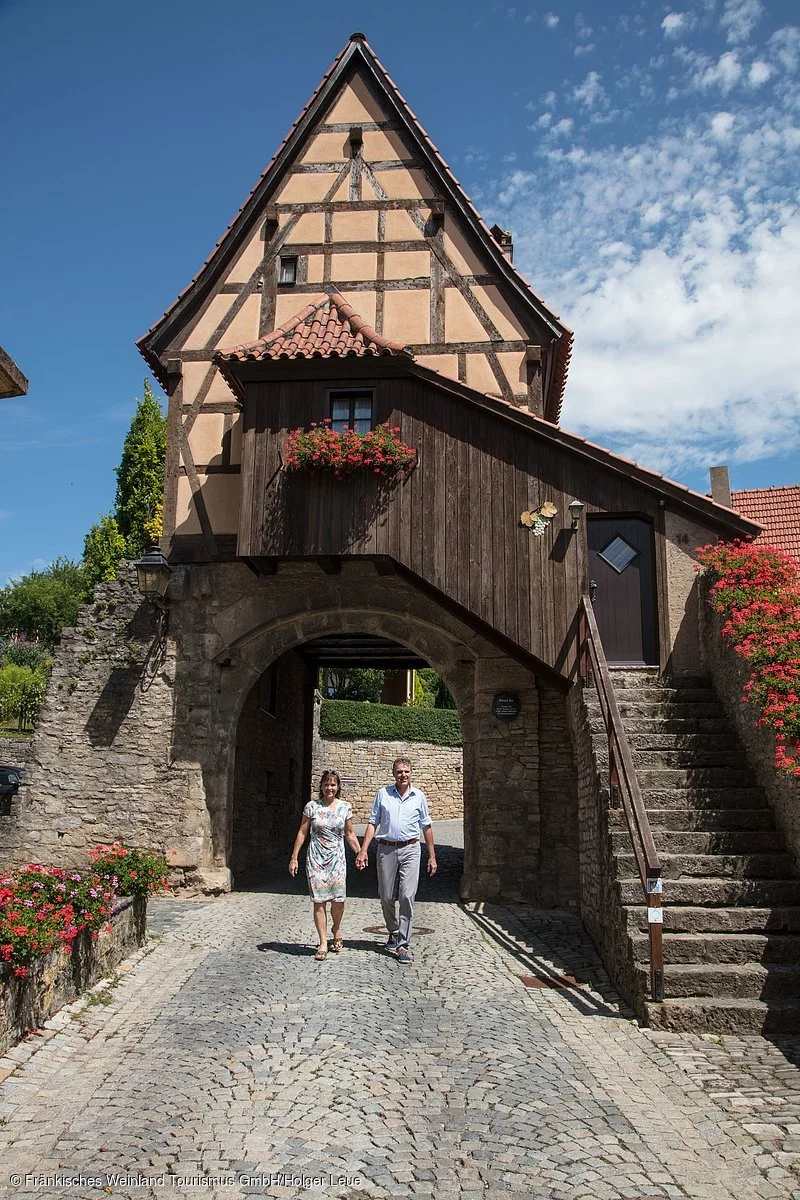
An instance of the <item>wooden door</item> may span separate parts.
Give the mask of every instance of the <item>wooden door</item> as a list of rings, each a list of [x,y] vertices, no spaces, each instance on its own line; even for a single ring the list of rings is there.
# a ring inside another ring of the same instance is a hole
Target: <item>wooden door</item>
[[[617,665],[657,665],[656,624],[654,575],[653,531],[650,523],[638,517],[590,517],[588,521],[589,568],[590,592],[594,593],[594,610],[607,662]]]

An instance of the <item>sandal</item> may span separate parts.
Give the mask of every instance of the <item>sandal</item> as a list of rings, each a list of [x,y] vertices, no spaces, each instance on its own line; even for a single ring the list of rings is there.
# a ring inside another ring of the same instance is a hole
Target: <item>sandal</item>
[[[331,948],[332,952],[338,953],[342,951],[343,947],[343,939],[340,937],[335,937],[332,944]]]
[[[323,961],[327,958],[328,952],[327,946],[320,946],[314,956],[315,961]]]

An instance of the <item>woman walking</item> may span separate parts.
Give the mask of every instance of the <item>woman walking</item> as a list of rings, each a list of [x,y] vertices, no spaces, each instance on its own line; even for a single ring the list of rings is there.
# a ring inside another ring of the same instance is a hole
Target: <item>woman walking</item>
[[[337,771],[325,771],[320,778],[319,799],[306,804],[289,863],[289,873],[295,878],[298,871],[298,854],[310,831],[311,837],[306,863],[307,876],[313,904],[314,920],[319,940],[318,949],[314,957],[318,961],[326,960],[328,952],[327,918],[326,905],[330,902],[331,918],[332,952],[342,951],[341,924],[344,911],[346,875],[345,840],[356,854],[360,854],[360,845],[352,827],[352,806],[340,798],[341,782]]]

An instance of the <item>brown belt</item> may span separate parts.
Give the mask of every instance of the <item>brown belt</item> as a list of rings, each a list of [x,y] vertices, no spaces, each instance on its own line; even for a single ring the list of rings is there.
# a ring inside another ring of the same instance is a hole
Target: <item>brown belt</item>
[[[419,844],[419,837],[405,841],[395,841],[387,839],[378,839],[378,845],[390,846],[395,848],[399,848],[415,844]]]

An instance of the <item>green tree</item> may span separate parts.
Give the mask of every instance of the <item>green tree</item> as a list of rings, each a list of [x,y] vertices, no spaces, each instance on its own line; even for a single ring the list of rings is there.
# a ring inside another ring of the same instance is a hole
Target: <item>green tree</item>
[[[91,528],[84,541],[83,563],[87,587],[92,588],[98,583],[116,579],[119,565],[125,556],[126,542],[118,527],[117,522],[112,514],[106,514]]]
[[[79,605],[87,598],[87,586],[82,566],[64,558],[60,558],[44,570],[30,573],[0,590],[0,634],[23,637],[30,641],[38,641],[51,650],[64,627],[75,626]]]
[[[148,382],[144,381],[144,398],[139,402],[124,443],[120,466],[116,468],[117,486],[114,515],[118,529],[125,542],[125,558],[137,559],[149,545],[150,540],[146,529],[163,498],[166,445],[166,420]]]
[[[9,664],[0,668],[0,722],[8,724],[15,720],[20,731],[34,724],[36,713],[44,697],[47,679],[45,671],[34,671],[29,667]]]
[[[456,704],[449,690],[440,675],[432,668],[424,668],[415,672],[415,689],[414,704],[420,704],[426,707],[433,707],[441,709],[456,709]],[[422,696],[419,700],[416,686],[418,682],[421,686]]]
[[[379,702],[385,674],[384,670],[365,668],[325,668],[323,672],[323,694],[328,698],[345,700],[364,701],[375,703]]]
[[[0,646],[0,666],[12,665],[28,667],[34,670],[41,668],[48,671],[52,664],[50,652],[40,641],[14,641]]]

